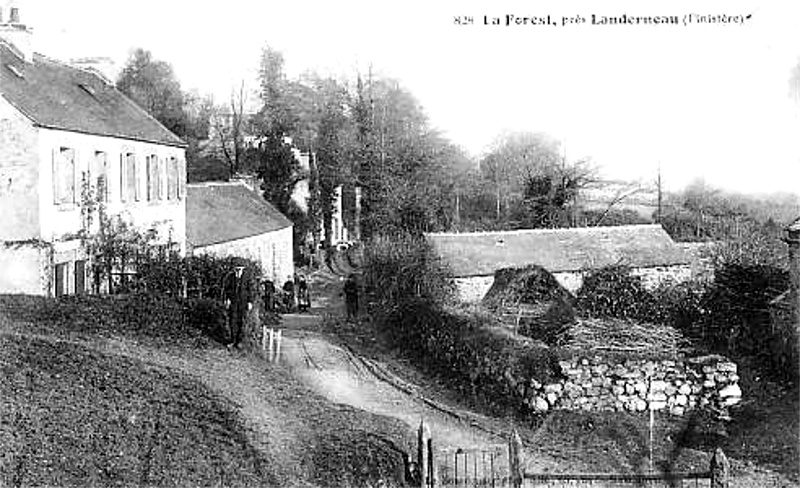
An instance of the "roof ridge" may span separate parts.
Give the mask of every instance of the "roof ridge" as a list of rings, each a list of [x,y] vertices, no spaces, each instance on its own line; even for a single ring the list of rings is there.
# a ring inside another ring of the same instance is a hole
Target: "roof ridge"
[[[654,228],[659,228],[663,230],[663,225],[656,223],[651,224],[632,224],[616,226],[598,226],[576,227],[548,228],[521,229],[490,231],[464,232],[454,232],[424,233],[428,236],[454,236],[470,236],[493,235],[501,234],[508,235],[520,234],[541,233],[574,232],[594,232],[603,230],[614,229]]]

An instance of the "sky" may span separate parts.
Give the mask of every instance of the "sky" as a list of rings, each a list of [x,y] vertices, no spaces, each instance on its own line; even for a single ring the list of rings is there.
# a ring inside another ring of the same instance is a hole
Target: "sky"
[[[676,190],[699,177],[714,186],[742,192],[790,192],[800,195],[800,102],[789,95],[790,70],[800,62],[800,1],[668,1],[482,1],[276,0],[211,2],[175,0],[17,0],[23,21],[34,28],[36,51],[61,59],[89,56],[109,56],[122,67],[132,47],[143,47],[173,66],[184,89],[196,89],[223,101],[242,80],[255,91],[259,53],[266,43],[283,52],[289,77],[312,71],[351,80],[368,70],[397,79],[420,100],[433,126],[477,157],[501,134],[510,131],[546,132],[562,142],[569,160],[589,157],[607,178],[654,181],[660,166],[665,187]],[[622,16],[677,16],[681,25],[601,25],[603,17]],[[505,25],[508,14],[517,18],[550,16],[553,25]],[[696,23],[700,15],[728,22]],[[486,25],[496,16],[502,25]]]

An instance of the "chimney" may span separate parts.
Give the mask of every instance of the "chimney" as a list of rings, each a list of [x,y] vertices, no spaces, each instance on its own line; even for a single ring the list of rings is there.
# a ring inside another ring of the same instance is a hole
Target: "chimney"
[[[33,51],[32,29],[21,22],[20,10],[15,1],[10,1],[2,11],[8,12],[8,18],[0,17],[0,38],[13,46],[22,59],[28,62],[32,62]]]

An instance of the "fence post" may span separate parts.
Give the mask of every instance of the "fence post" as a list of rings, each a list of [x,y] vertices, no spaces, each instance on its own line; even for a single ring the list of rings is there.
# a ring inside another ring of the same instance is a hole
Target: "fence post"
[[[509,458],[509,475],[512,488],[521,488],[523,480],[522,454],[522,441],[515,428],[513,432],[508,444]]]
[[[279,359],[281,353],[282,335],[282,329],[278,329],[276,335],[276,342],[274,358],[273,359],[275,363],[277,363]]]
[[[271,363],[273,359],[274,343],[275,339],[274,334],[274,329],[270,328],[268,330],[269,341],[268,354],[268,359]]]
[[[711,488],[729,488],[730,484],[729,479],[729,475],[730,467],[729,462],[721,448],[717,448],[712,457],[710,464],[710,468],[711,480],[710,484]]]
[[[432,488],[436,486],[436,482],[437,474],[435,468],[434,454],[432,437],[429,437],[427,441],[428,468],[428,485]]]
[[[263,324],[261,328],[262,329],[261,346],[262,354],[267,348],[266,342],[267,340],[267,327]]]
[[[418,442],[417,453],[417,468],[419,475],[420,488],[426,488],[428,485],[428,462],[428,455],[427,451],[428,445],[428,440],[430,437],[427,426],[424,424],[424,420],[421,420],[418,430],[418,434],[417,438]]]

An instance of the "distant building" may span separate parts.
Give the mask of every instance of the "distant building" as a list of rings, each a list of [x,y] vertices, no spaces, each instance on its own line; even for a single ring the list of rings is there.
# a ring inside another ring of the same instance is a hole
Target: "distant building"
[[[0,293],[21,293],[56,296],[89,291],[92,287],[91,258],[86,248],[86,239],[98,231],[98,207],[103,207],[106,215],[117,216],[142,231],[153,231],[158,244],[180,252],[185,251],[185,143],[96,73],[77,68],[33,52],[32,30],[23,23],[16,2],[0,3],[0,207],[3,211],[0,235]]]
[[[454,274],[461,298],[466,301],[479,301],[493,284],[495,271],[503,268],[520,267],[534,264],[541,266],[553,274],[562,286],[574,294],[582,285],[585,272],[612,265],[626,265],[632,268],[633,273],[642,277],[644,285],[651,288],[666,280],[684,281],[691,277],[691,267],[689,259],[663,229],[660,225],[632,225],[628,226],[522,230],[497,232],[425,234],[436,253]]]
[[[207,254],[222,257],[237,256],[253,260],[259,264],[264,275],[277,283],[281,283],[294,274],[293,253],[293,223],[276,209],[259,194],[243,182],[209,182],[188,185],[186,211],[187,215],[186,226],[189,251],[195,255]]]

